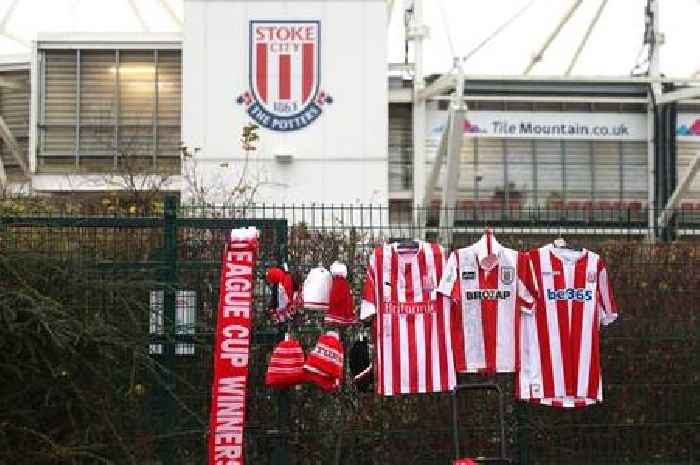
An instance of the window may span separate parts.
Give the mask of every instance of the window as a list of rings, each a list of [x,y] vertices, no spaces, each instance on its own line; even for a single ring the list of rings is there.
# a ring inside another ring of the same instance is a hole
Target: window
[[[0,86],[0,114],[17,142],[23,161],[27,166],[29,150],[28,146],[30,105],[30,79],[28,70],[0,71],[0,78],[3,82]],[[0,155],[8,180],[18,180],[24,177],[21,167],[6,144],[0,141]]]
[[[40,72],[41,84],[38,125],[38,170],[45,172],[66,171],[101,172],[124,168],[140,171],[179,172],[179,162],[181,103],[181,52],[177,50],[107,50],[101,49],[55,50],[41,50]]]
[[[389,167],[389,189],[393,192],[407,191],[411,189],[413,184],[413,173],[412,169],[413,153],[412,148],[413,144],[412,137],[412,113],[410,104],[398,103],[393,103],[389,105],[389,141],[388,145]]]
[[[191,290],[177,290],[175,295],[176,303],[176,316],[175,329],[176,335],[195,335],[195,315],[197,302],[196,297],[196,292]],[[150,334],[155,335],[164,335],[164,292],[162,291],[151,291],[150,296],[150,307],[149,330]],[[175,347],[175,355],[193,355],[195,351],[194,344],[188,343],[177,343]],[[162,344],[149,344],[149,354],[159,355],[163,355],[163,348]]]

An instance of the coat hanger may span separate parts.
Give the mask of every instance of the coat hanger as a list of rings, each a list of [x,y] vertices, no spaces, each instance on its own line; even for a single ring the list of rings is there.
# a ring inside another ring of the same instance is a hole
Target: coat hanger
[[[397,247],[398,249],[409,250],[416,250],[418,249],[420,245],[418,241],[413,239],[408,239],[406,240],[402,240],[398,242]]]
[[[568,245],[567,241],[562,237],[557,237],[553,242],[554,247],[559,248],[569,248]]]

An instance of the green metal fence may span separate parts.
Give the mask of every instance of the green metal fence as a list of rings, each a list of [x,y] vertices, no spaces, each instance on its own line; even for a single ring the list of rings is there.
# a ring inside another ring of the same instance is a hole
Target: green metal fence
[[[253,225],[262,231],[260,265],[257,270],[255,331],[252,348],[247,433],[247,462],[258,464],[446,464],[453,457],[450,395],[380,398],[371,393],[359,393],[346,383],[338,394],[327,395],[308,385],[282,393],[266,390],[263,381],[268,355],[285,328],[275,328],[264,311],[267,292],[262,279],[265,267],[286,262],[293,271],[304,272],[321,262],[327,266],[335,259],[346,261],[357,298],[371,246],[391,238],[425,236],[436,239],[448,237],[436,224],[437,212],[426,212],[427,226],[415,227],[412,214],[401,217],[377,207],[273,206],[250,208],[180,207],[170,198],[162,210],[147,216],[72,216],[28,211],[0,217],[0,253],[23,253],[54,258],[78,271],[90,270],[99,281],[124,280],[138,290],[136,299],[142,301],[141,321],[134,323],[145,331],[142,348],[157,364],[157,372],[143,377],[146,402],[133,424],[121,426],[137,430],[133,437],[152,437],[153,452],[133,455],[141,463],[200,464],[205,462],[212,358],[212,333],[217,302],[221,248],[228,228]],[[585,219],[559,210],[521,221],[502,211],[487,217],[483,212],[460,212],[447,248],[462,246],[477,240],[486,225],[491,226],[503,244],[522,249],[544,243],[563,233],[569,241],[599,251],[608,261],[621,310],[621,319],[603,331],[601,344],[605,404],[576,411],[562,411],[514,403],[511,393],[506,400],[506,451],[515,462],[525,464],[697,463],[700,453],[700,320],[700,280],[694,271],[700,264],[700,243],[694,240],[699,231],[697,218],[679,214],[674,224],[678,242],[652,245],[646,242],[647,223],[623,210]],[[467,456],[494,456],[498,449],[497,398],[491,392],[472,392],[459,399],[461,451]],[[308,311],[292,330],[308,348],[322,330],[321,315]],[[120,301],[110,298],[92,304],[118,318]],[[499,375],[488,380],[498,382],[506,392],[512,393],[512,377]],[[352,328],[342,334],[347,349],[361,328]],[[126,455],[108,457],[115,463],[135,463]],[[465,377],[462,382],[483,381],[480,377]]]

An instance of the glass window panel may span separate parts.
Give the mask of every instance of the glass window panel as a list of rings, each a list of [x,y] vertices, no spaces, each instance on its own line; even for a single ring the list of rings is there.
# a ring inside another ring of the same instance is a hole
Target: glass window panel
[[[562,169],[560,164],[549,164],[547,165],[538,165],[537,170],[537,190],[545,195],[551,192],[555,192],[561,194],[562,186]],[[542,198],[542,195],[538,196]]]
[[[153,152],[153,130],[152,126],[141,127],[135,126],[124,126],[119,128],[119,138],[118,153],[120,158],[132,158],[130,159],[145,157],[151,159]],[[152,162],[147,166],[152,166]],[[133,168],[137,165],[131,165]]]
[[[158,113],[159,125],[164,126],[179,126],[181,123],[181,51],[168,51],[164,50],[158,52]]]
[[[68,51],[50,51],[45,54],[45,68],[46,76],[44,102],[46,124],[74,124],[76,116],[76,50]]]
[[[476,173],[480,195],[491,194],[498,190],[503,190],[504,186],[504,169],[503,164],[495,164],[479,163],[478,168]],[[473,185],[465,175],[464,185],[470,187]]]
[[[593,144],[593,157],[595,182],[594,191],[596,197],[615,195],[619,196],[620,188],[620,142],[611,142],[595,141]]]
[[[120,109],[119,125],[152,125],[155,99],[155,74],[154,55],[152,51],[129,51],[120,53],[119,74],[119,99]]]
[[[623,163],[628,164],[632,164],[647,165],[647,147],[646,143],[642,142],[622,142],[623,159]]]
[[[93,157],[108,157],[112,158],[114,154],[114,126],[85,126],[80,128],[80,147],[81,159],[85,159]]]
[[[700,150],[700,142],[678,141],[677,146],[677,175],[679,180],[683,178],[688,171],[692,160]],[[696,196],[700,195],[700,176],[696,176],[695,180],[691,184],[689,188],[689,195]]]
[[[28,164],[28,147],[30,100],[30,80],[29,71],[12,71],[0,73],[0,77],[6,82],[12,83],[16,88],[0,87],[0,114],[15,137],[25,164]],[[11,177],[22,174],[21,169],[7,146],[0,141],[0,152],[7,175]]]
[[[157,135],[158,151],[158,157],[165,159],[177,159],[179,162],[180,156],[181,138],[180,129],[179,127],[159,127]]]
[[[566,181],[567,197],[576,197],[585,192],[590,192],[592,188],[592,174],[591,157],[592,147],[590,142],[582,141],[567,141],[565,144],[565,151],[566,168],[565,177]]]
[[[75,128],[73,127],[55,126],[57,127],[47,127],[43,132],[43,140],[42,142],[45,146],[45,150],[43,150],[43,154],[47,156],[74,156],[75,134]]]
[[[80,57],[80,120],[81,126],[97,124],[102,125],[112,125],[114,121],[116,75],[115,52],[111,50],[81,50]]]
[[[490,139],[478,138],[476,141],[476,148],[479,163],[496,164],[503,164],[503,156],[504,152],[502,139]]]
[[[620,142],[613,142],[593,141],[594,163],[597,164],[604,164],[619,165],[620,161]]]
[[[538,140],[534,140],[535,150],[535,155],[537,163],[561,164],[561,159],[562,147],[560,141]]]

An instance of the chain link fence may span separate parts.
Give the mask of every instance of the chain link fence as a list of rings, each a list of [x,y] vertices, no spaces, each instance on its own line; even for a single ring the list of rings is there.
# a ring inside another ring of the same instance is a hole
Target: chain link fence
[[[450,248],[472,244],[489,225],[502,244],[519,249],[535,247],[562,235],[571,243],[597,251],[606,259],[621,310],[620,320],[602,331],[601,352],[604,404],[570,412],[514,403],[512,376],[464,377],[463,382],[495,381],[505,391],[506,453],[514,462],[524,464],[696,463],[700,455],[700,322],[700,280],[694,270],[700,265],[700,219],[694,212],[678,211],[666,235],[674,241],[649,243],[648,211],[512,211],[458,209],[453,228],[439,228],[439,217],[447,212],[434,209],[397,213],[384,208],[361,206],[178,207],[172,199],[145,215],[84,215],[36,210],[12,211],[0,216],[0,253],[3,277],[2,301],[7,342],[0,342],[3,354],[2,418],[0,422],[0,445],[16,463],[127,463],[200,464],[205,461],[212,359],[212,339],[218,295],[220,256],[227,229],[254,224],[262,231],[261,256],[257,272],[255,330],[251,351],[247,431],[247,462],[258,464],[445,464],[454,458],[451,399],[449,393],[385,398],[357,391],[346,382],[338,394],[328,395],[309,385],[279,393],[266,389],[263,381],[269,355],[286,328],[275,327],[265,311],[269,293],[263,280],[265,267],[285,263],[302,275],[318,264],[329,266],[336,258],[346,263],[357,300],[370,250],[376,244],[393,239],[424,237]],[[467,456],[497,456],[499,449],[498,400],[492,391],[471,391],[458,398],[460,450]],[[53,350],[46,363],[30,361],[28,369],[61,365],[61,369],[44,377],[13,372],[7,364],[29,352],[10,345],[21,336],[27,341],[49,329],[42,348]],[[324,329],[320,313],[306,310],[291,329],[308,350]],[[61,322],[75,316],[78,343],[68,338],[63,345],[51,344],[56,322],[46,320],[54,309],[62,309]],[[364,329],[358,326],[342,332],[346,350]],[[37,323],[35,331],[23,333],[16,329],[23,320]],[[36,419],[18,406],[25,403],[38,409]],[[95,365],[93,376],[87,375],[86,359]],[[37,384],[25,392],[19,387]]]

